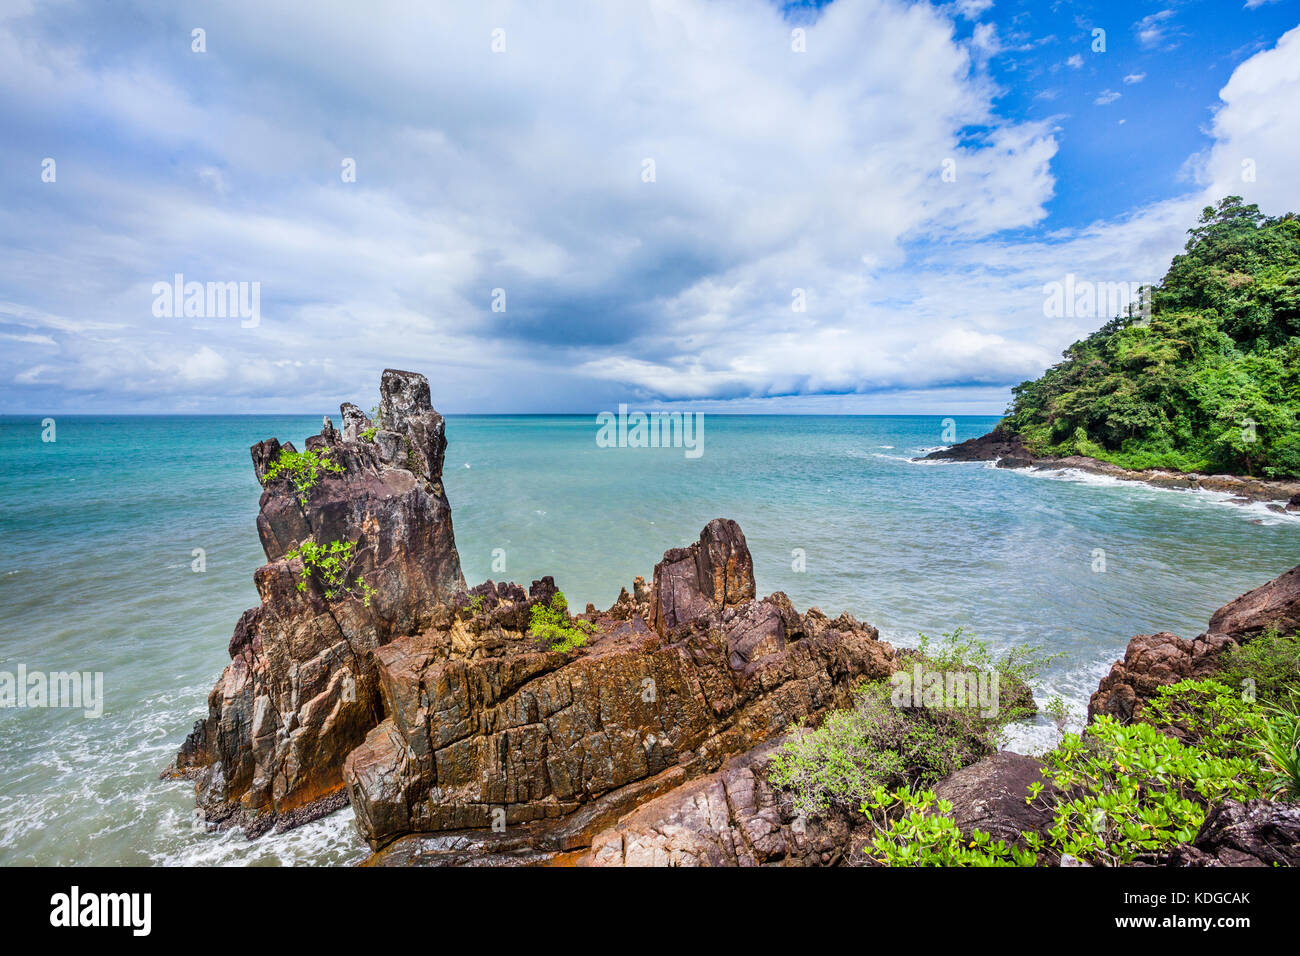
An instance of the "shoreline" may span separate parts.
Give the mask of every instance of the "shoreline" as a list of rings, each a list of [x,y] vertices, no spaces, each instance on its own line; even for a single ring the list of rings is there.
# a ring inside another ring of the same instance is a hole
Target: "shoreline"
[[[1047,471],[1060,470],[1076,470],[1124,481],[1136,482],[1167,490],[1208,491],[1232,495],[1231,502],[1240,504],[1263,503],[1278,513],[1300,516],[1300,479],[1276,480],[1224,474],[1210,475],[1197,472],[1181,472],[1165,469],[1130,470],[1108,462],[1086,456],[1042,457],[1034,455],[1014,436],[1009,437],[996,431],[913,459],[914,461],[993,462],[999,468]]]

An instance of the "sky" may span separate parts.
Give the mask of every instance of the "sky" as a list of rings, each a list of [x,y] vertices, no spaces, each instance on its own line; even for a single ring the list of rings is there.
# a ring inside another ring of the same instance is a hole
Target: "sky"
[[[658,0],[452,3],[0,0],[0,414],[327,412],[345,400],[371,407],[383,367],[411,368],[429,376],[435,406],[445,413],[580,412],[673,405],[717,412],[1001,414],[1014,384],[1038,375],[1111,314],[1047,307],[1053,282],[1124,288],[1159,280],[1205,204],[1236,193],[1273,215],[1300,209],[1300,0],[1142,2]],[[221,314],[208,286],[244,292],[244,314]]]

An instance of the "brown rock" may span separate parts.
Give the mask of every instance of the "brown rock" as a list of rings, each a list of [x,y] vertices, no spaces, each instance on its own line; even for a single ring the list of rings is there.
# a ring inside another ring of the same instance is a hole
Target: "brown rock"
[[[1189,642],[1167,631],[1151,635],[1139,635],[1133,638],[1127,647],[1124,660],[1115,664],[1089,700],[1088,720],[1099,714],[1107,714],[1123,722],[1131,721],[1140,715],[1143,703],[1155,694],[1160,687],[1176,683],[1186,678],[1204,678],[1219,670],[1219,657],[1226,648],[1237,645],[1232,639],[1222,635],[1206,635]]]
[[[1209,622],[1209,633],[1224,634],[1240,642],[1244,642],[1271,627],[1276,627],[1282,634],[1300,630],[1300,565],[1263,585],[1250,591],[1216,611]]]
[[[768,779],[769,760],[782,741],[775,741],[726,762],[720,769],[650,801],[594,837],[590,850],[577,861],[581,865],[604,867],[645,866],[818,866],[839,864],[851,856],[854,833],[847,815],[835,813],[813,819],[794,814],[789,799],[771,786]]]
[[[666,595],[665,580],[683,600],[656,604],[675,627],[670,639],[649,628],[642,617],[597,616],[591,644],[574,654],[551,652],[526,635],[526,613],[507,621],[505,604],[491,623],[457,620],[378,648],[374,653],[385,718],[348,758],[344,772],[361,831],[376,849],[407,833],[486,828],[495,821],[511,828],[533,824],[537,840],[547,839],[536,824],[562,821],[601,801],[629,809],[621,793],[643,793],[646,782],[674,769],[691,778],[715,770],[728,756],[751,749],[788,729],[793,721],[848,704],[853,686],[893,673],[895,656],[872,629],[846,616],[832,623],[817,611],[800,618],[783,594],[757,601],[737,598],[752,588],[752,563],[739,529],[730,522],[711,522],[695,546],[668,552],[657,576],[657,593]],[[699,600],[707,583],[713,599]],[[527,602],[540,599],[536,585]]]
[[[686,548],[673,549],[665,553],[662,561],[654,568],[654,580],[651,596],[651,626],[665,638],[684,623],[697,619],[711,609],[732,606],[754,598],[756,592],[752,562],[743,533],[734,521],[727,519],[714,519],[703,529],[699,541]]]
[[[343,467],[341,473],[323,472],[303,505],[286,477],[266,481],[267,469],[288,446],[272,438],[251,448],[254,470],[264,487],[256,524],[268,562],[253,575],[262,603],[242,616],[230,641],[231,662],[209,696],[209,716],[198,723],[178,755],[175,770],[197,777],[198,802],[210,822],[245,823],[251,832],[267,828],[281,815],[297,810],[295,819],[311,818],[302,808],[316,801],[337,803],[342,787],[342,761],[380,719],[378,681],[371,654],[395,636],[420,631],[437,618],[445,601],[464,588],[448,504],[441,481],[443,419],[428,403],[428,387],[422,376],[388,370],[384,374],[381,424],[399,439],[386,455],[380,444],[357,440],[358,412],[343,410],[349,438],[329,425],[305,444]],[[346,578],[349,590],[328,598],[318,580],[301,581],[302,562],[284,556],[310,538],[323,545],[335,540],[355,543],[355,556]],[[375,590],[368,605],[359,598],[358,577]]]
[[[954,773],[937,783],[933,789],[937,797],[953,803],[952,817],[961,831],[967,835],[976,828],[1008,843],[1022,842],[1022,835],[1030,832],[1044,834],[1052,824],[1054,815],[1052,795],[1056,790],[1042,774],[1043,763],[1035,758],[1009,752],[998,752]],[[1045,788],[1036,800],[1028,802],[1029,786],[1035,783],[1042,784]]]

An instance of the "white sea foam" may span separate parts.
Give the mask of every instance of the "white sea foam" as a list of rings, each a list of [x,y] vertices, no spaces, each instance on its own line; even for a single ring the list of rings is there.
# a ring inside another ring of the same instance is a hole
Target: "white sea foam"
[[[1277,512],[1264,501],[1247,501],[1232,493],[1198,488],[1167,488],[1136,480],[1126,479],[1075,468],[1027,468],[1006,470],[1033,478],[1063,481],[1097,487],[1120,489],[1140,494],[1152,493],[1179,496],[1173,499],[1195,507],[1230,507],[1254,523],[1269,526],[1284,524],[1300,525],[1300,513]]]

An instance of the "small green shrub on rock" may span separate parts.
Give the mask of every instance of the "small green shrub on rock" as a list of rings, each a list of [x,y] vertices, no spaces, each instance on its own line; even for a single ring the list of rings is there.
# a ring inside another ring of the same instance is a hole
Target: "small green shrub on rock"
[[[880,787],[893,788],[907,783],[924,787],[996,751],[1004,726],[1033,712],[1015,701],[1028,697],[1024,681],[1034,670],[1033,652],[1021,651],[997,661],[985,645],[955,632],[936,645],[923,635],[920,648],[904,655],[905,664],[933,672],[996,672],[1001,695],[996,713],[986,716],[979,708],[939,706],[901,707],[894,702],[891,681],[867,682],[855,693],[852,708],[829,714],[818,729],[792,736],[771,760],[770,778],[775,785],[791,792],[796,811],[816,815],[834,809],[856,809]]]
[[[327,451],[318,452],[309,449],[299,453],[283,448],[278,458],[267,467],[264,480],[270,481],[283,476],[288,478],[302,507],[306,507],[310,492],[318,483],[322,473],[341,473],[345,470],[342,465],[332,460]]]
[[[872,842],[863,847],[863,852],[887,866],[939,866],[984,867],[1034,866],[1038,857],[1034,849],[1023,849],[996,839],[976,828],[968,835],[963,835],[952,818],[953,805],[928,790],[915,792],[904,786],[890,792],[881,786],[861,805],[861,812],[878,823]],[[1025,834],[1032,847],[1041,844],[1035,834]]]
[[[568,652],[586,645],[589,635],[595,631],[595,626],[584,619],[571,619],[568,612],[567,600],[562,592],[556,591],[549,604],[538,602],[531,607],[529,633],[543,642],[553,651]]]
[[[1257,699],[1264,703],[1281,704],[1289,700],[1292,694],[1300,691],[1300,634],[1281,635],[1275,628],[1264,632],[1241,646],[1227,651],[1222,658],[1221,681],[1231,686],[1252,691]]]
[[[308,538],[298,547],[286,553],[286,559],[300,558],[303,566],[297,586],[298,592],[304,592],[313,576],[322,584],[326,598],[332,600],[343,594],[359,597],[368,608],[376,591],[358,575],[353,585],[349,586],[347,580],[351,566],[355,558],[355,543],[335,540],[323,546]]]

